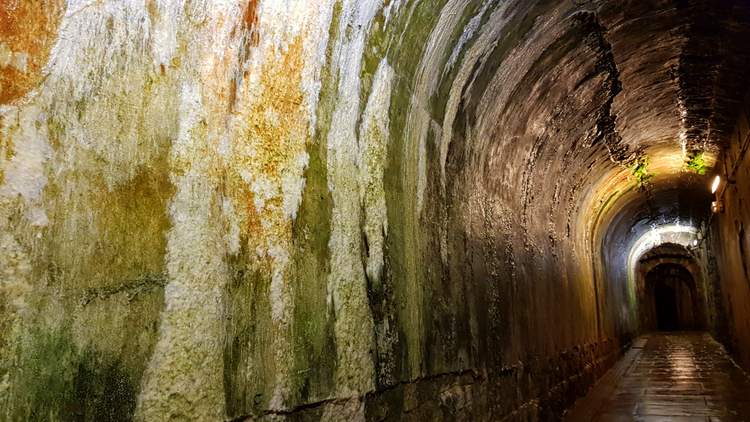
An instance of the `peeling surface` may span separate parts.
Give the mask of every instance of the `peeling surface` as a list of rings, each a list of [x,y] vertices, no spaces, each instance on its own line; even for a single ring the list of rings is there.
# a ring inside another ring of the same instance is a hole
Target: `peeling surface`
[[[359,200],[360,187],[356,176],[359,151],[356,129],[359,111],[360,72],[366,32],[382,4],[377,0],[362,2],[343,2],[339,31],[333,53],[336,60],[332,65],[337,76],[339,97],[334,107],[327,141],[328,155],[328,183],[333,202],[331,236],[329,242],[329,249],[331,253],[331,272],[328,278],[329,304],[332,308],[336,319],[334,331],[336,338],[338,361],[336,369],[336,383],[339,394],[346,396],[367,392],[373,390],[375,377],[373,359],[373,320],[368,302],[364,271],[361,261],[362,254],[360,229],[361,207]]]
[[[750,9],[740,1],[565,2],[474,0],[187,0],[28,2],[0,0],[0,413],[2,420],[108,420],[115,410],[124,420],[441,420],[502,418],[552,421],[610,365],[639,329],[639,300],[634,269],[640,237],[678,224],[713,242],[695,249],[696,267],[719,278],[704,277],[708,322],[747,366],[746,287],[742,273],[747,253],[743,208],[747,80]],[[738,181],[726,191],[727,214],[714,217],[708,237],[709,179],[719,171]]]

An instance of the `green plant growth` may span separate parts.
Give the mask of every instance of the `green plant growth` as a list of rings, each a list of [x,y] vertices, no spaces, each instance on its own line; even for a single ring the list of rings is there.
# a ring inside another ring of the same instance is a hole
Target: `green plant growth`
[[[704,152],[698,151],[692,151],[688,156],[688,160],[686,163],[687,168],[692,171],[700,175],[706,175],[706,167],[705,156]]]
[[[13,366],[7,374],[7,389],[0,397],[0,421],[107,421],[114,422],[131,420],[136,400],[136,385],[119,360],[105,355],[91,347],[79,348],[73,342],[69,328],[47,330],[34,328],[18,343],[18,354]]]
[[[631,168],[631,173],[634,177],[636,179],[636,183],[639,188],[643,188],[651,179],[654,175],[648,171],[649,161],[648,157],[641,157],[636,159]]]

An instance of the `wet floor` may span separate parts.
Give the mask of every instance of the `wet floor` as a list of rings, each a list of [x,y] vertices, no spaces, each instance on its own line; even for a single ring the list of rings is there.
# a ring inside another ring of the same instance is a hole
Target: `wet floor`
[[[586,397],[578,402],[568,415],[567,421],[594,421],[598,422],[623,421],[683,421],[687,422],[728,421],[750,421],[750,379],[733,362],[726,353],[722,346],[705,333],[666,333],[646,336],[638,340],[621,361],[603,377]]]

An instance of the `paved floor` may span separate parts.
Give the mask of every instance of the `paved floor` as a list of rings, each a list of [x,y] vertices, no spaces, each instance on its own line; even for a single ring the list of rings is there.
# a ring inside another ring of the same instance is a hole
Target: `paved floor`
[[[672,334],[653,334],[637,340],[622,360],[599,381],[588,395],[579,401],[568,414],[567,421],[597,422],[666,421],[703,422],[750,421],[750,380],[729,358],[722,346],[705,333],[676,333]]]

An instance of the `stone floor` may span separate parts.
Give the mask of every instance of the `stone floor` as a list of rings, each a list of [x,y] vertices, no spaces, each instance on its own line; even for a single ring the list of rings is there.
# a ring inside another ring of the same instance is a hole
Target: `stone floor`
[[[722,346],[705,333],[667,333],[647,335],[637,340],[621,361],[601,379],[586,397],[578,401],[567,417],[567,421],[625,422],[630,421],[683,421],[687,422],[728,421],[750,421],[750,380],[743,371],[736,366],[726,353]]]

